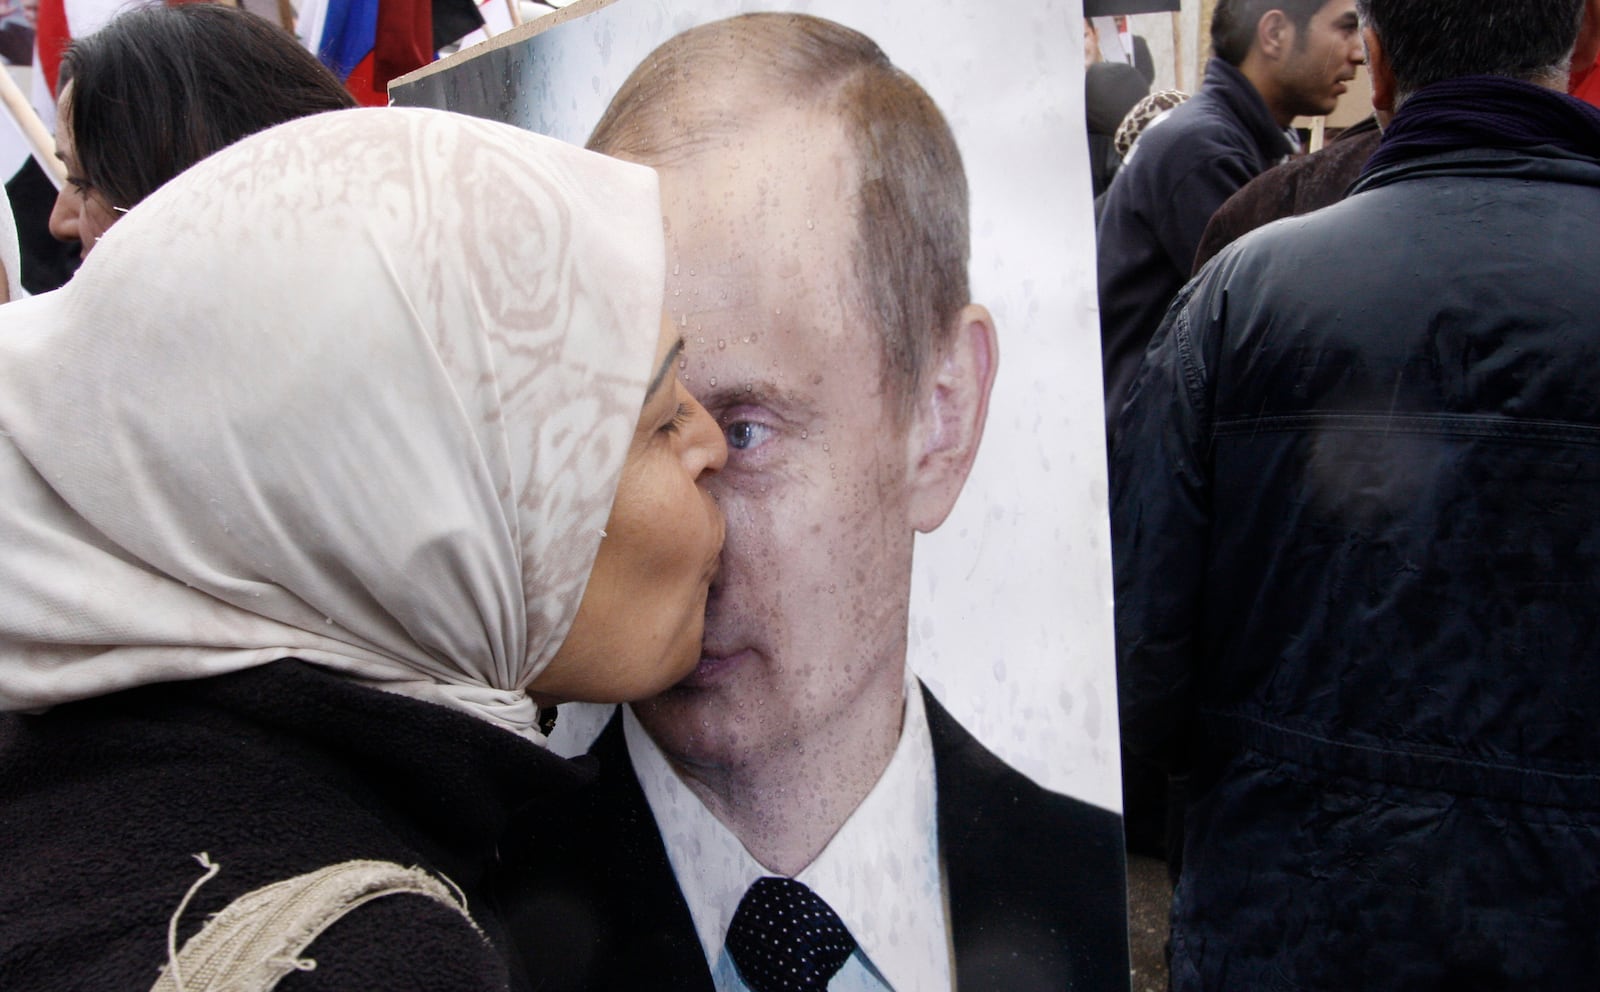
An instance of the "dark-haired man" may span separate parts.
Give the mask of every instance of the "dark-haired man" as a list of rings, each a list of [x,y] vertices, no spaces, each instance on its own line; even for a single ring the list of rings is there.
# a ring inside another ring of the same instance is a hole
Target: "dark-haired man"
[[[1117,447],[1116,419],[1151,336],[1171,300],[1188,279],[1206,226],[1217,209],[1255,176],[1286,159],[1297,146],[1290,124],[1297,115],[1331,113],[1362,58],[1354,0],[1217,0],[1211,28],[1213,56],[1207,64],[1203,86],[1194,97],[1153,121],[1140,136],[1107,192],[1097,234],[1100,321],[1108,448]],[[1171,845],[1166,776],[1123,750],[1124,811],[1130,852],[1179,860]]]
[[[703,662],[685,682],[613,720],[592,751],[602,763],[601,786],[533,831],[521,878],[540,897],[511,911],[529,969],[549,978],[541,988],[723,990],[824,987],[840,990],[1126,990],[1128,971],[1120,822],[1116,814],[1041,788],[986,750],[906,670],[913,539],[941,525],[963,487],[981,436],[998,355],[992,316],[969,298],[967,186],[959,151],[940,109],[867,37],[829,21],[799,14],[753,14],[703,25],[667,41],[630,74],[590,138],[591,147],[659,170],[669,255],[669,315],[685,329],[685,381],[723,426],[732,453],[715,494],[731,525],[707,614]],[[805,903],[804,917],[827,921],[830,970],[810,984],[767,984],[758,924],[770,892]]]
[[[1190,768],[1192,787],[1171,940],[1174,988],[1565,989],[1591,987],[1600,968],[1600,674],[1595,589],[1600,570],[1600,281],[1591,237],[1600,226],[1600,111],[1564,93],[1582,0],[1360,0],[1376,109],[1395,115],[1360,180],[1342,203],[1252,232],[1219,254],[1181,295],[1157,332],[1125,408],[1112,469],[1119,669],[1125,747]]]
[[[1331,113],[1362,58],[1354,0],[1218,0],[1211,25],[1213,57],[1207,64],[1204,83],[1196,95],[1145,130],[1109,190],[1097,235],[1100,314],[1108,435],[1115,441],[1114,422],[1148,342],[1168,304],[1188,278],[1204,228],[1215,210],[1250,179],[1287,157],[1297,146],[1288,127],[1296,116]]]

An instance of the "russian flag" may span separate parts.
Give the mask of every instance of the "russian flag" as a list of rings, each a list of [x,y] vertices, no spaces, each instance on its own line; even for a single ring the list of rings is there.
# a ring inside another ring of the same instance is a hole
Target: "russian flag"
[[[362,105],[381,106],[388,104],[387,87],[390,80],[429,63],[436,57],[433,0],[311,0],[302,7],[298,26],[300,39],[340,79]]]

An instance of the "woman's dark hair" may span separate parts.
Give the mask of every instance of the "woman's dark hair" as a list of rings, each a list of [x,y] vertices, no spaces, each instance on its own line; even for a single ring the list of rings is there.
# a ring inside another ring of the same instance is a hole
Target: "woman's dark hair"
[[[82,179],[113,206],[129,208],[197,161],[251,134],[292,119],[357,105],[338,79],[281,27],[242,10],[205,3],[140,8],[116,17],[102,29],[71,44],[63,55],[59,86],[73,85],[65,108]]]

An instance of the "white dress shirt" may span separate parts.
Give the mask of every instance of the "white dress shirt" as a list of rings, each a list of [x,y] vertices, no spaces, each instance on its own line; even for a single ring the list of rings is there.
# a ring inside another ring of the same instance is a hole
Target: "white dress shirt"
[[[900,740],[884,774],[815,860],[796,876],[832,907],[857,941],[857,949],[829,985],[831,992],[951,990],[953,967],[947,893],[938,846],[933,752],[920,688],[908,672],[905,710]],[[731,919],[746,890],[757,879],[770,874],[684,784],[628,707],[624,707],[624,733],[630,757],[661,834],[672,868],[692,916],[718,992],[749,992],[723,947]]]

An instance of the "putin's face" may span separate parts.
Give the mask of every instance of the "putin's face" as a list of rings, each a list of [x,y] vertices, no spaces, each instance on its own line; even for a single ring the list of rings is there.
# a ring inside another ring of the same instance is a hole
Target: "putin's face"
[[[854,298],[856,160],[837,119],[811,110],[779,106],[754,117],[732,135],[661,171],[668,249],[668,312],[686,341],[684,381],[721,426],[729,447],[727,465],[708,483],[728,519],[721,571],[709,599],[702,659],[686,681],[635,709],[643,724],[676,762],[712,771],[853,740],[865,766],[898,736],[913,530],[908,520],[908,442],[882,381],[879,336]]]

